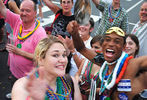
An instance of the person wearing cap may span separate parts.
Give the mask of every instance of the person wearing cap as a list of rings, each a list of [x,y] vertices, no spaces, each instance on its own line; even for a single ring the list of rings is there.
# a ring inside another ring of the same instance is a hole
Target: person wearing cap
[[[136,35],[138,37],[139,41],[140,48],[139,52],[137,56],[142,56],[147,55],[147,44],[146,46],[147,40],[147,0],[146,1],[144,0],[144,1],[141,6],[139,13],[140,21],[136,24],[135,25],[131,33],[132,34]]]
[[[114,26],[119,27],[125,32],[128,33],[129,28],[128,27],[128,16],[125,9],[120,6],[120,0],[113,0],[112,3],[112,4],[107,3],[106,0],[104,3],[104,0],[92,0],[98,10],[100,10],[101,13],[102,11],[102,16],[99,27],[98,28],[96,34],[105,34],[105,33],[109,28]]]
[[[140,92],[146,88],[147,88],[147,80],[145,80],[147,74],[145,74],[145,73],[147,69],[147,64],[146,59],[147,61],[147,56],[137,57],[139,58],[134,58],[131,56],[129,56],[124,52],[123,51],[125,44],[125,32],[121,29],[118,27],[111,27],[105,32],[104,36],[104,40],[102,44],[102,52],[105,60],[100,69],[99,74],[99,78],[98,82],[96,82],[93,80],[91,80],[91,94],[95,94],[95,91],[98,90],[99,92],[99,98],[103,100],[105,97],[106,99],[107,100],[132,100],[133,97]],[[93,51],[87,48],[86,48],[77,31],[78,25],[76,21],[73,21],[68,24],[67,29],[68,31],[72,36],[75,48],[83,55],[91,61],[97,64],[99,64],[97,62],[99,59],[97,56],[96,52]],[[89,95],[89,98],[92,98],[92,95]],[[93,88],[96,87],[97,87],[97,89]],[[99,84],[94,84],[97,83]]]

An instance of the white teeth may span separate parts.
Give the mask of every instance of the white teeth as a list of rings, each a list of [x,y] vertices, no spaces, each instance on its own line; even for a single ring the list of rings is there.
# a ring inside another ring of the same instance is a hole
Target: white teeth
[[[113,52],[115,51],[111,49],[107,49],[107,51],[112,52]]]

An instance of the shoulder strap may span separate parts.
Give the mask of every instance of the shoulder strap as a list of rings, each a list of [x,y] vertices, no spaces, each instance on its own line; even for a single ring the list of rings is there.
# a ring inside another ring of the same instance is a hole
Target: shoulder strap
[[[74,86],[73,81],[70,75],[68,73],[67,75],[66,73],[65,78],[67,82],[71,88],[72,92],[72,100],[74,100]]]
[[[60,14],[59,12],[58,15],[57,13],[52,24],[51,25],[52,28],[55,21],[58,17]]]

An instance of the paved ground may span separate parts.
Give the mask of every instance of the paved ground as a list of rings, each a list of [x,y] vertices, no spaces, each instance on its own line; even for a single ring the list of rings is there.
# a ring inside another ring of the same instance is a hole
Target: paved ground
[[[7,63],[8,52],[6,50],[4,51],[0,51],[0,100],[8,100],[5,98],[5,94],[10,92],[11,91],[10,84],[9,79],[8,81],[9,72],[8,68]]]

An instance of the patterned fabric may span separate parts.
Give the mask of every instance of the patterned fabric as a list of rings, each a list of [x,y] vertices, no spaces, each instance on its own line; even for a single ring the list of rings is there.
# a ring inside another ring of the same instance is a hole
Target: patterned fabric
[[[131,33],[132,34],[134,34],[138,37],[140,48],[139,52],[137,56],[143,56],[147,55],[147,44],[146,46],[147,40],[147,21],[143,23],[140,23],[140,20],[134,27]]]
[[[69,22],[75,19],[74,16],[75,15],[69,16],[64,16],[62,12],[63,12],[61,8],[56,14],[60,13],[60,14],[56,20],[55,21],[53,25],[53,29],[51,34],[57,36],[55,35],[60,35],[64,37],[66,36],[70,37],[70,35],[66,30],[66,28]]]
[[[126,9],[119,7],[121,8],[117,10],[114,10],[113,7],[111,9],[111,5],[107,4],[102,1],[101,0],[99,5],[97,5],[97,7],[103,14],[102,18],[100,22],[100,24],[97,30],[96,34],[104,34],[109,28],[113,26],[118,27],[120,27],[124,32],[128,33],[128,16],[125,10]],[[112,16],[117,16],[117,15],[119,11],[120,10],[120,12],[118,16],[119,17],[117,17],[112,21],[114,22],[110,22],[110,17],[111,19],[110,13],[110,11]]]

